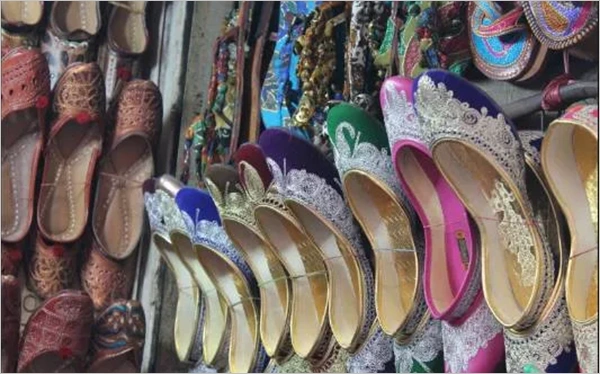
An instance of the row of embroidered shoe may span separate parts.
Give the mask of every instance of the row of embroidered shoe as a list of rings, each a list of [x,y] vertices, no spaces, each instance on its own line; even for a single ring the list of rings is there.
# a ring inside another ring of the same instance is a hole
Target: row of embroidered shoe
[[[340,104],[328,112],[329,134],[334,145],[337,170],[314,146],[287,130],[269,129],[262,134],[257,145],[244,144],[236,154],[237,170],[219,164],[208,168],[205,179],[208,192],[181,186],[167,176],[146,184],[146,203],[155,243],[178,281],[179,294],[174,331],[178,356],[183,361],[197,361],[201,370],[213,369],[240,372],[270,370],[375,372],[389,370],[386,365],[394,356],[397,372],[428,370],[458,372],[491,372],[506,364],[507,371],[572,370],[578,356],[582,371],[597,372],[597,250],[589,223],[595,222],[593,192],[597,190],[597,106],[574,105],[543,134],[535,132],[518,132],[490,97],[466,81],[446,72],[429,71],[413,82],[403,78],[387,79],[381,94],[386,126],[353,105]],[[561,210],[567,218],[573,245],[569,249],[561,225]],[[366,235],[372,251],[363,245],[353,214]]]

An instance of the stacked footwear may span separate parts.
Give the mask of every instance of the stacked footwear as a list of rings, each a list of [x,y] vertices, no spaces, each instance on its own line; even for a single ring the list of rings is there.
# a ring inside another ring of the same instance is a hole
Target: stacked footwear
[[[154,174],[153,149],[159,134],[162,111],[161,93],[152,81],[134,79],[130,73],[110,95],[115,95],[113,111],[107,112],[107,82],[113,82],[115,72],[94,62],[95,48],[101,41],[101,8],[99,2],[55,2],[50,11],[43,45],[37,49],[38,35],[43,25],[43,2],[2,2],[2,309],[2,339],[3,371],[128,371],[139,371],[145,330],[144,313],[139,303],[131,299],[138,245],[144,220],[142,183]],[[112,12],[106,44],[115,45],[114,40],[128,41],[131,35],[147,35],[144,7],[119,3]],[[19,340],[21,292],[33,295],[35,307]],[[137,38],[129,57],[132,61],[146,50],[148,40]],[[20,277],[20,265],[24,256],[27,260],[23,268],[25,277]]]

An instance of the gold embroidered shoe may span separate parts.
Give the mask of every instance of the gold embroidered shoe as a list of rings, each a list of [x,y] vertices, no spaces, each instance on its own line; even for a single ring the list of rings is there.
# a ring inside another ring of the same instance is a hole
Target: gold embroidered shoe
[[[538,227],[526,189],[525,168],[522,146],[514,128],[494,102],[483,92],[466,81],[448,72],[431,70],[425,73],[414,83],[413,89],[417,114],[427,134],[434,162],[476,222],[481,236],[482,250],[482,281],[485,298],[494,316],[504,327],[522,330],[529,327],[537,321],[542,313],[554,285],[553,261],[544,233]]]
[[[543,133],[536,131],[519,131],[519,137],[523,146],[526,167],[525,172],[527,192],[540,230],[547,239],[554,265],[552,269],[554,280],[549,286],[552,290],[549,299],[543,307],[540,317],[532,326],[525,329],[504,329],[506,353],[506,368],[508,372],[527,372],[532,368],[546,372],[572,372],[576,365],[575,347],[573,341],[573,334],[566,306],[564,294],[564,275],[566,271],[567,259],[563,233],[563,218],[559,210],[558,205],[552,196],[546,182],[541,166],[539,148],[542,143]]]
[[[195,252],[200,263],[216,286],[218,292],[225,301],[231,322],[227,367],[229,372],[262,372],[267,364],[267,356],[260,341],[259,326],[259,307],[256,301],[258,295],[255,278],[243,257],[234,247],[221,225],[217,208],[209,194],[205,191],[189,187],[183,187],[177,194],[175,198],[188,232],[193,239]]]
[[[145,184],[145,204],[153,234],[153,243],[174,275],[177,283],[179,293],[174,330],[176,350],[181,362],[200,360],[210,367],[220,369],[226,366],[227,357],[228,323],[229,323],[227,309],[224,301],[219,295],[215,285],[198,261],[194,248],[193,239],[189,234],[181,212],[177,206],[174,197],[183,186],[171,176],[163,175],[155,183],[152,179]],[[201,352],[195,352],[199,347]]]
[[[423,270],[423,293],[433,319],[441,320],[441,337],[443,341],[443,358],[446,372],[494,372],[504,365],[504,342],[501,325],[495,319],[484,300],[481,288],[481,249],[478,232],[466,209],[433,162],[423,127],[415,113],[412,98],[413,79],[396,76],[386,80],[380,93],[380,97],[395,170],[406,196],[422,223],[425,242]],[[416,347],[415,352],[420,353],[425,351]],[[425,361],[418,357],[416,365]],[[398,364],[399,371],[408,371],[401,368]]]
[[[336,165],[342,178],[342,184],[351,209],[367,235],[375,253],[375,304],[379,322],[386,333],[391,336],[398,334],[411,335],[426,310],[421,286],[423,255],[422,239],[412,233],[416,230],[416,218],[411,207],[407,205],[403,194],[393,172],[393,166],[387,148],[387,138],[382,124],[361,109],[348,104],[340,104],[330,110],[328,114],[329,133],[333,143]]]
[[[542,145],[541,159],[544,171],[551,189],[559,203],[567,221],[571,235],[570,251],[565,280],[566,301],[572,324],[578,359],[583,372],[598,372],[598,207],[598,105],[574,105],[568,109],[562,117],[552,122],[547,132]]]
[[[179,226],[176,222],[180,217],[179,211],[174,201],[173,196],[180,187],[176,182],[163,176],[159,179],[162,183],[149,179],[144,185],[144,193],[145,205],[152,232],[152,246],[158,250],[167,267],[173,274],[177,285],[178,293],[177,303],[175,307],[174,336],[175,349],[178,359],[183,362],[193,362],[198,361],[203,362],[202,353],[202,344],[204,330],[203,317],[206,308],[201,299],[202,294],[198,285],[190,272],[178,255],[176,249],[171,242],[169,232]]]
[[[293,349],[298,356],[308,361],[313,369],[324,370],[333,360],[340,348],[332,337],[327,318],[327,308],[329,297],[329,284],[325,267],[317,248],[303,230],[299,223],[284,205],[282,197],[270,188],[272,177],[261,149],[252,143],[241,146],[236,154],[236,161],[243,177],[241,181],[246,190],[255,189],[259,198],[254,209],[255,219],[262,233],[275,250],[291,279],[293,296],[290,319],[290,336]],[[250,167],[257,172],[246,172]]]
[[[251,183],[246,190],[242,187],[238,178],[238,173],[234,168],[219,164],[207,167],[205,183],[219,210],[224,229],[227,233],[236,247],[244,257],[257,279],[260,295],[260,336],[268,356],[278,360],[286,360],[292,352],[291,342],[289,335],[289,315],[292,299],[288,276],[273,249],[260,231],[256,223],[253,210],[256,203],[262,196],[262,190]],[[244,169],[242,178],[246,180],[259,180],[259,176],[255,170],[249,166]]]
[[[424,246],[415,215],[405,196],[395,175],[388,149],[388,141],[383,124],[360,108],[347,104],[339,104],[328,112],[328,130],[333,143],[336,165],[342,178],[342,184],[351,209],[368,237],[375,254],[375,288],[375,306],[379,323],[386,334],[397,338],[395,345],[397,369],[401,371],[418,371],[419,364],[424,370],[442,371],[442,341],[439,321],[432,320],[423,296],[422,278]]]
[[[282,195],[287,206],[317,246],[325,263],[330,284],[329,320],[333,334],[339,345],[348,353],[347,370],[355,372],[374,372],[386,370],[385,366],[393,357],[392,343],[390,338],[384,334],[376,321],[374,302],[374,284],[371,264],[367,257],[361,239],[359,229],[355,224],[350,210],[347,206],[338,184],[339,180],[337,170],[313,144],[287,130],[277,129],[268,129],[260,136],[259,143],[265,154],[274,178],[272,187]]]

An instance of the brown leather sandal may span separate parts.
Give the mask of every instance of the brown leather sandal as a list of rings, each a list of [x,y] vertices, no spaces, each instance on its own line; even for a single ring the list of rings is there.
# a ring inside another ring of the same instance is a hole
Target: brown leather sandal
[[[46,114],[49,103],[50,86],[48,69],[44,57],[38,50],[19,48],[11,52],[2,59],[2,123],[1,127],[2,159],[2,240],[8,242],[18,242],[27,235],[33,218],[35,182],[38,164],[43,145],[43,136],[46,125]]]
[[[126,299],[130,297],[135,273],[136,257],[132,256],[124,261],[116,261],[105,256],[101,251],[99,246],[94,239],[91,249],[87,253],[81,269],[81,278],[83,288],[91,298],[94,304],[95,310],[101,310],[109,306],[112,301],[119,299]]]
[[[143,182],[154,175],[153,145],[159,131],[162,117],[162,100],[159,90],[155,84],[150,81],[134,80],[124,86],[117,104],[115,120],[115,128],[109,148],[100,165],[100,173],[97,183],[93,217],[93,228],[95,237],[102,250],[106,255],[119,260],[127,257],[135,250],[141,234],[144,217]]]
[[[88,373],[135,373],[140,372],[145,335],[145,318],[144,311],[140,303],[134,300],[120,300],[115,302],[100,315],[95,323],[92,337],[91,356],[90,365],[87,370]]]
[[[93,321],[93,306],[89,297],[83,291],[66,290],[45,301],[31,316],[26,324],[20,346],[20,351],[18,365],[18,372],[80,372],[83,368],[84,361],[88,351]]]
[[[46,299],[65,289],[76,288],[78,282],[76,269],[77,265],[77,255],[78,251],[74,245],[54,244],[49,243],[37,232],[33,254],[29,262],[29,268],[28,277],[30,289],[43,299]]]
[[[20,287],[18,279],[11,275],[2,275],[1,294],[1,358],[2,366],[1,364],[2,373],[10,372],[14,372],[17,365],[19,336],[21,307],[21,300]]]
[[[38,227],[42,235],[50,241],[64,243],[73,242],[82,235],[87,224],[90,189],[96,163],[102,149],[103,120],[105,104],[103,78],[99,66],[94,63],[85,64],[77,63],[68,68],[57,83],[54,95],[54,109],[57,115],[49,134],[49,139],[45,154],[45,162],[37,210]]]

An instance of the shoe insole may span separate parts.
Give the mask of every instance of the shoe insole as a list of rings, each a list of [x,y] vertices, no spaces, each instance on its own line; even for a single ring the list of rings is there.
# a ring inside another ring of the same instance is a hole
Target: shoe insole
[[[573,259],[571,273],[577,280],[569,285],[573,288],[572,293],[574,300],[572,305],[581,305],[583,310],[576,310],[574,314],[576,318],[584,321],[598,315],[598,173],[598,141],[583,129],[575,127],[572,134],[572,147],[579,177],[576,179],[580,181],[579,188],[584,190],[582,195],[586,199],[579,205],[575,205],[573,210],[576,230],[573,236],[576,244],[575,252],[572,251],[571,256],[582,253]],[[573,190],[573,194],[579,193]]]
[[[571,237],[570,256],[565,283],[566,296],[569,313],[574,320],[583,322],[597,316],[598,308],[597,294],[598,290],[598,210],[598,165],[597,161],[598,145],[597,139],[584,129],[567,123],[560,123],[550,127],[550,133],[544,143],[543,153],[545,170],[548,180],[552,182],[555,195],[560,201],[569,226]]]
[[[292,222],[276,211],[265,207],[258,207],[255,211],[256,218],[265,234],[277,252],[276,252],[292,280],[292,293],[293,297],[290,321],[290,330],[292,345],[296,353],[303,358],[311,357],[319,346],[327,327],[327,311],[329,287],[326,269],[321,256],[314,244],[296,223]]]
[[[1,6],[2,19],[7,22],[13,24],[17,24],[21,23],[27,25],[32,26],[36,24],[41,20],[43,11],[43,3],[39,1],[2,1]]]
[[[93,216],[94,231],[103,247],[110,255],[120,259],[128,256],[135,248],[141,235],[144,219],[144,200],[141,186],[144,181],[152,177],[154,170],[154,164],[151,147],[146,140],[138,136],[132,136],[124,140],[103,159],[100,166]]]
[[[2,136],[2,240],[11,241],[16,241],[25,236],[29,229],[33,215],[35,180],[37,173],[37,168],[40,152],[39,142],[41,135],[39,131],[36,111],[26,110],[13,113],[3,120],[1,131]]]
[[[533,225],[534,217],[525,216],[523,205],[527,196],[521,196],[520,192],[513,187],[514,182],[506,180],[487,160],[481,153],[468,146],[458,142],[447,141],[434,148],[433,156],[439,168],[453,186],[476,221],[481,234],[483,258],[482,277],[486,299],[495,315],[504,326],[511,326],[519,323],[532,308],[544,275],[539,272],[540,252],[535,246],[541,243],[535,239],[536,229]]]
[[[286,336],[288,319],[290,294],[288,287],[288,277],[270,245],[260,236],[249,228],[233,220],[224,220],[223,224],[229,236],[236,245],[244,254],[259,284],[260,296],[260,335],[267,354],[271,357],[277,356],[277,351]]]
[[[393,335],[399,331],[406,321],[415,302],[418,283],[418,264],[409,221],[397,200],[393,197],[372,179],[361,172],[356,171],[345,175],[344,184],[355,213],[372,245],[375,256],[375,304],[379,323],[386,334]]]
[[[429,278],[424,283],[428,290],[430,301],[438,313],[443,313],[455,304],[458,293],[465,283],[470,262],[469,254],[464,236],[465,230],[469,224],[461,202],[438,170],[429,156],[416,149],[409,147],[403,147],[398,154],[398,164],[404,181],[412,195],[416,200],[423,222],[427,245],[428,255]]]
[[[143,52],[147,43],[147,39],[145,21],[145,13],[146,1],[123,1],[119,3],[124,6],[115,6],[114,11],[114,15],[109,26],[111,35],[115,43],[118,48],[132,54],[138,54]]]
[[[54,3],[55,8],[53,12],[56,27],[67,35],[79,31],[83,31],[90,36],[94,36],[98,33],[100,26],[100,15],[98,11],[98,1],[63,1]]]
[[[232,320],[229,355],[229,371],[235,373],[245,373],[254,371],[254,367],[259,347],[258,314],[255,305],[255,301],[251,293],[250,288],[240,269],[236,267],[230,260],[225,258],[215,250],[200,245],[196,247],[199,261],[207,270],[227,303]]]
[[[82,125],[74,121],[69,121],[47,145],[44,170],[40,192],[38,210],[38,222],[44,235],[49,240],[59,242],[72,242],[81,236],[87,224],[91,185],[97,158],[102,146],[102,137],[100,129],[97,124]]]
[[[366,298],[362,275],[356,258],[347,239],[337,230],[321,219],[308,208],[301,204],[290,201],[288,205],[318,247],[324,259],[329,278],[330,288],[329,319],[333,334],[342,348],[350,349],[354,348],[364,323],[365,313],[364,303]]]
[[[226,304],[217,291],[217,287],[214,281],[210,276],[206,269],[198,260],[197,252],[195,246],[187,235],[177,231],[171,232],[171,239],[177,254],[179,263],[185,266],[197,284],[199,285],[203,295],[205,306],[205,319],[203,337],[203,354],[205,362],[210,366],[223,359],[220,355],[224,352],[228,325],[228,312]]]
[[[169,239],[164,237],[160,234],[154,233],[152,237],[153,242],[167,266],[174,276],[178,287],[178,294],[177,303],[175,311],[174,332],[174,339],[176,352],[180,361],[188,361],[195,341],[196,326],[199,322],[200,295],[200,291],[191,274],[177,255],[173,246]]]

